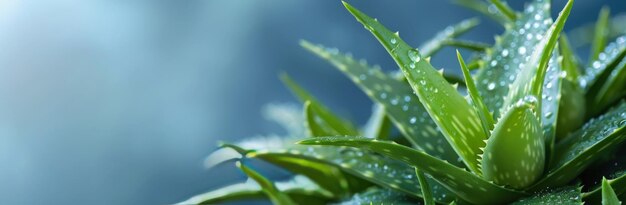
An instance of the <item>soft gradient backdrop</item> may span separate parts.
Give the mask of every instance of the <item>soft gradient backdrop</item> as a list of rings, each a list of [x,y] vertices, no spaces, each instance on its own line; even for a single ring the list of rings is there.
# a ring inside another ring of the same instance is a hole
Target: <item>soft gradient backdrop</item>
[[[211,152],[219,140],[233,141],[254,135],[281,132],[277,126],[264,120],[260,111],[264,104],[296,102],[276,78],[281,70],[289,73],[334,110],[362,124],[369,114],[371,104],[367,98],[341,74],[324,61],[306,52],[297,45],[300,38],[350,51],[357,57],[364,57],[388,70],[395,69],[395,65],[377,42],[343,7],[339,1],[273,0],[254,1],[236,0],[190,0],[186,1],[146,0],[51,0],[47,1],[1,0],[0,5],[0,204],[170,204],[216,187],[243,180],[244,176],[232,166],[223,166],[208,171],[202,167],[203,158]],[[354,6],[375,17],[392,29],[401,31],[401,36],[415,47],[446,26],[477,14],[444,1],[354,1]],[[601,5],[611,5],[613,14],[626,12],[626,2],[615,0],[577,0],[565,30],[595,21]],[[502,31],[498,25],[483,17],[482,25],[462,38],[492,43],[494,35]],[[432,60],[436,66],[458,71],[458,65],[452,49],[446,49]],[[564,5],[564,0],[556,0],[554,14]],[[521,8],[521,3],[516,0],[512,7]]]

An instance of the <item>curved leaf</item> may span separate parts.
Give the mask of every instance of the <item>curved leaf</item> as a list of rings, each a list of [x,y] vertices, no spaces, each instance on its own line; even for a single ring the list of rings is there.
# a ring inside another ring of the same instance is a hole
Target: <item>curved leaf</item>
[[[391,121],[387,115],[387,113],[383,107],[378,104],[374,104],[371,115],[368,121],[365,126],[364,131],[364,136],[370,138],[375,138],[381,140],[386,140],[390,138],[391,130],[393,125]]]
[[[472,101],[473,106],[475,110],[480,118],[483,126],[483,130],[487,133],[484,135],[489,136],[488,131],[493,129],[495,123],[493,118],[491,114],[483,102],[481,97],[479,94],[475,84],[473,80],[469,70],[466,65],[461,55],[457,49],[457,57],[461,68],[463,73],[464,78],[466,82],[466,86]]]
[[[496,185],[485,180],[474,174],[443,161],[416,150],[392,142],[388,142],[356,137],[355,138],[339,137],[320,137],[322,138],[306,139],[299,142],[299,144],[314,145],[322,145],[345,146],[356,147],[371,150],[396,160],[399,160],[405,163],[416,167],[433,178],[461,198],[469,202],[479,204],[498,204],[510,202],[526,194]],[[490,196],[487,199],[486,195]]]
[[[595,95],[590,104],[595,105],[590,107],[590,111],[592,114],[596,114],[602,111],[613,104],[626,95],[626,56],[621,61],[612,72],[611,72],[606,81]]]
[[[345,6],[353,15],[360,22],[373,34],[386,49],[402,70],[409,83],[432,118],[438,126],[446,139],[463,160],[469,169],[476,173],[480,173],[477,161],[477,157],[480,152],[479,148],[484,146],[485,133],[480,124],[480,119],[469,103],[456,90],[456,88],[449,84],[439,72],[432,67],[426,60],[422,60],[419,51],[408,46],[396,33],[394,34],[377,21],[366,15],[344,2]]]
[[[510,20],[512,21],[516,20],[517,16],[517,13],[506,4],[507,3],[499,0],[489,0],[500,12]]]
[[[438,32],[433,38],[427,41],[418,48],[421,48],[423,56],[431,56],[437,52],[445,45],[449,45],[449,41],[462,34],[465,33],[478,25],[480,21],[476,18],[470,18],[472,19],[467,19],[460,22],[454,25],[446,27],[443,31]]]
[[[269,198],[274,204],[281,205],[289,205],[296,204],[290,197],[276,188],[276,185],[268,179],[259,173],[252,169],[248,167],[239,160],[236,164],[245,174],[258,183],[262,190]]]
[[[423,172],[419,171],[419,169],[417,168],[415,168],[416,175],[419,182],[421,188],[422,194],[424,201],[424,205],[435,205],[435,203],[431,192],[430,187]]]
[[[595,26],[594,35],[591,47],[589,62],[592,62],[598,59],[599,55],[605,47],[606,45],[609,33],[608,28],[609,30],[609,22],[610,12],[609,8],[605,6],[601,10],[599,14],[598,19]]]
[[[520,101],[506,112],[496,125],[491,137],[488,140],[482,158],[482,164],[483,175],[486,180],[493,181],[497,184],[504,185],[519,189],[525,188],[533,183],[542,175],[545,162],[545,156],[544,139],[542,138],[541,125],[533,113],[536,105],[536,99],[530,98],[534,101]]]
[[[548,173],[537,183],[530,188],[530,190],[539,190],[546,187],[553,187],[565,184],[573,179],[589,165],[599,158],[604,153],[611,150],[626,139],[626,110],[626,103],[621,103],[620,105],[604,115],[590,121],[579,130],[572,134],[556,145],[554,160],[549,167]]]
[[[511,22],[510,21],[507,17],[497,10],[496,6],[491,4],[488,4],[480,0],[454,0],[453,3],[467,8],[473,10],[486,16],[497,22],[502,25],[506,25]]]
[[[580,77],[579,82],[581,86],[585,91],[588,101],[594,98],[595,95],[601,87],[606,80],[612,70],[617,66],[620,61],[626,54],[626,36],[619,36],[615,41],[608,44],[604,49],[605,50],[598,55],[598,60],[592,62],[590,66],[586,68],[584,74]]]
[[[614,191],[611,186],[606,179],[607,178],[603,178],[602,183],[602,205],[620,205],[621,203],[617,197],[616,193]]]
[[[341,54],[338,50],[326,48],[318,45],[317,46],[302,40],[301,45],[308,50],[332,63],[336,67],[345,74],[375,102],[384,108],[387,114],[391,120],[399,130],[409,141],[415,147],[422,150],[431,155],[458,165],[462,167],[463,163],[458,161],[458,156],[437,129],[435,122],[430,118],[427,111],[414,94],[412,89],[404,82],[399,81],[384,73],[379,69],[370,67],[363,61],[357,61]]]

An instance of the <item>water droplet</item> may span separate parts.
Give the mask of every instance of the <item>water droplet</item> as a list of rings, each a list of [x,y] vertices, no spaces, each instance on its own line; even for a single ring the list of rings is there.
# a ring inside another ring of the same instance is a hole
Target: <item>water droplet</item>
[[[490,63],[491,66],[494,67],[497,65],[497,61],[496,60],[492,60]]]
[[[419,53],[417,49],[412,49],[408,51],[408,55],[410,59],[414,62],[419,62],[421,60],[421,56],[420,58]]]
[[[408,96],[404,96],[404,101],[406,102],[410,102],[411,98],[411,97],[407,95]]]
[[[594,67],[592,68],[599,69],[600,68],[602,64],[598,61],[594,61],[592,65]]]
[[[519,47],[518,49],[518,53],[523,55],[524,54],[526,53],[526,48],[524,47]]]
[[[397,42],[398,41],[394,38],[393,38],[389,41],[393,44],[396,44]]]
[[[494,84],[496,83],[491,82],[490,84],[489,82],[487,89],[490,90],[494,90],[496,85]]]
[[[380,96],[380,98],[385,99],[386,99],[387,95],[386,93],[381,93]]]
[[[366,80],[367,78],[368,77],[364,74],[361,74],[359,77],[360,80]]]
[[[415,63],[410,63],[409,66],[411,69],[415,68]]]
[[[409,122],[412,124],[415,124],[417,120],[417,118],[415,117],[411,117]]]
[[[419,81],[421,85],[426,85],[426,81],[425,80],[421,80]]]
[[[503,57],[507,57],[509,53],[510,52],[506,49],[504,49],[504,51],[503,49],[501,53]]]
[[[390,101],[392,105],[397,105],[398,104],[398,100],[399,99],[395,98]]]
[[[549,112],[545,113],[545,118],[549,118],[554,114],[552,112]]]

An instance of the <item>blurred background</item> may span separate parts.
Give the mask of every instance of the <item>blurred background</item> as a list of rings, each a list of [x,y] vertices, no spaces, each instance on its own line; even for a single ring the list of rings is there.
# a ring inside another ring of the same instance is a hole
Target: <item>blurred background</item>
[[[370,113],[371,104],[365,95],[336,69],[297,46],[300,39],[337,47],[389,70],[396,69],[395,64],[379,44],[343,7],[339,1],[273,0],[255,1],[233,0],[186,1],[64,0],[39,1],[1,0],[0,5],[0,204],[170,204],[217,187],[244,180],[244,176],[232,166],[222,166],[212,170],[203,169],[202,162],[220,140],[233,141],[260,134],[282,133],[278,126],[263,119],[261,108],[268,103],[297,103],[276,77],[284,70],[330,107],[347,118],[362,124]],[[408,43],[417,46],[447,26],[478,14],[445,1],[355,1],[351,4],[378,19],[392,29],[401,31],[401,35]],[[626,12],[626,1],[609,0],[575,1],[566,30],[594,22],[602,5],[609,5],[613,15]],[[488,19],[482,18],[481,25],[461,38],[492,43],[494,35],[502,32],[502,27]],[[445,49],[432,60],[434,66],[459,71],[452,49]],[[554,0],[553,17],[564,4],[565,0]],[[514,8],[522,9],[522,2],[511,1]],[[581,56],[586,57],[585,49],[581,49]]]

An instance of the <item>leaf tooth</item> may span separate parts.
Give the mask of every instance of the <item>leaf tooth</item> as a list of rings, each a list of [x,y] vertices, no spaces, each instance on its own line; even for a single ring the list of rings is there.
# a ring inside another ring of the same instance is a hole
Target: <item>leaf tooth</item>
[[[444,68],[442,68],[438,70],[438,72],[442,77],[444,73]]]
[[[452,84],[452,85],[454,89],[458,89],[459,83],[456,83]]]

